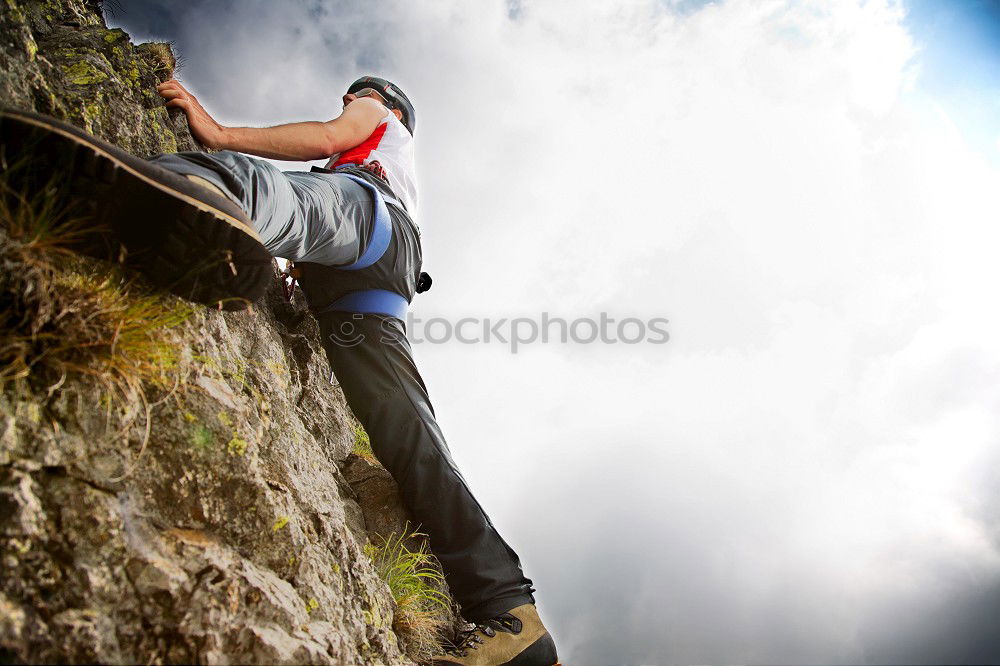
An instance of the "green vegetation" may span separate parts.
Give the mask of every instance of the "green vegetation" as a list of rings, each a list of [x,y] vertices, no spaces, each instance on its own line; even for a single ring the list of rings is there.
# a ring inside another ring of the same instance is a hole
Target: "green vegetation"
[[[107,79],[108,75],[82,59],[70,65],[64,67],[64,72],[72,84],[80,85],[90,85],[101,82]]]
[[[0,335],[0,383],[32,377],[44,380],[64,378],[72,373],[96,376],[113,395],[123,396],[140,392],[146,383],[169,388],[179,380],[179,348],[165,333],[189,319],[195,313],[194,306],[172,297],[154,293],[124,275],[116,264],[82,260],[75,250],[98,241],[102,230],[89,218],[62,211],[51,197],[28,200],[0,182],[0,257],[6,274],[0,286],[2,297],[9,303],[0,314],[3,326]]]
[[[427,536],[416,531],[409,533],[405,530],[402,534],[392,535],[377,546],[369,543],[365,548],[381,578],[386,582],[396,603],[396,609],[393,619],[393,630],[404,641],[407,654],[416,661],[428,660],[439,647],[441,633],[449,607],[449,598],[437,588],[443,581],[443,575],[436,566],[432,555],[427,551],[426,540],[420,540],[420,546],[413,551],[405,544],[413,538]]]
[[[113,436],[128,438],[134,424],[139,424],[143,432],[141,446],[125,476],[130,475],[150,438],[153,402],[146,398],[149,388],[172,394],[185,383],[180,350],[170,330],[188,320],[195,312],[192,304],[156,293],[125,275],[116,263],[84,259],[78,251],[104,253],[107,235],[90,217],[62,207],[51,185],[32,199],[11,189],[5,180],[0,180],[0,299],[5,307],[0,309],[0,385],[30,386],[51,396],[71,378],[90,377],[100,385],[95,400],[105,410],[106,418],[120,423]]]
[[[376,465],[380,464],[373,452],[369,436],[360,422],[353,420],[354,443],[352,452],[357,455]]]
[[[191,445],[196,448],[201,449],[210,449],[214,441],[214,435],[208,428],[200,424],[194,424],[191,428],[189,436]]]
[[[249,445],[246,440],[237,437],[233,437],[227,444],[227,451],[232,456],[244,456]]]

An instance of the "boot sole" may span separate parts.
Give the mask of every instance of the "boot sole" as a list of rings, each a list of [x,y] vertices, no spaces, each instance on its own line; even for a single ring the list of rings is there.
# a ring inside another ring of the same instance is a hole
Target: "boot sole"
[[[556,651],[555,642],[547,631],[537,639],[528,647],[511,660],[504,663],[500,666],[560,666]]]
[[[14,160],[25,159],[9,185],[32,197],[52,185],[99,226],[106,225],[124,252],[124,263],[144,274],[152,283],[179,296],[226,310],[242,310],[262,295],[273,280],[272,259],[240,207],[181,176],[135,156],[90,135],[76,127],[45,116],[21,111],[0,110],[0,164],[6,173]]]
[[[557,656],[555,642],[547,631],[511,660],[504,662],[499,666],[562,666]],[[432,659],[428,662],[429,666],[456,666],[458,662],[448,658]]]

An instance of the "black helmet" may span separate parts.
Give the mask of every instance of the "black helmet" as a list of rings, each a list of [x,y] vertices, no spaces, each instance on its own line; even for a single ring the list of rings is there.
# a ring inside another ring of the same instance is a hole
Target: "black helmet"
[[[372,76],[363,76],[349,86],[346,93],[353,93],[364,88],[375,88],[389,103],[391,108],[400,110],[403,115],[402,121],[412,136],[414,134],[415,122],[415,111],[411,102],[399,88],[387,80]]]

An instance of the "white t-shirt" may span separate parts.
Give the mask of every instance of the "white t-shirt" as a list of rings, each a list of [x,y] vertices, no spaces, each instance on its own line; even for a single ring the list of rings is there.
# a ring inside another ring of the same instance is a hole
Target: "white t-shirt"
[[[350,164],[367,166],[377,162],[384,172],[392,190],[405,206],[412,220],[417,223],[417,199],[413,137],[391,110],[386,115],[368,138],[356,147],[332,156],[325,168],[330,169]]]

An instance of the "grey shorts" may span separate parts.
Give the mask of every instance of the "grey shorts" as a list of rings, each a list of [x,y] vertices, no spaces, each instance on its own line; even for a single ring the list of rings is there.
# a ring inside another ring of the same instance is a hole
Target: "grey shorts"
[[[212,154],[196,152],[161,154],[150,159],[157,164],[178,173],[196,175],[208,180],[220,188],[247,213],[268,250],[275,256],[293,261],[312,262],[331,266],[350,265],[358,259],[369,237],[374,215],[374,202],[371,194],[366,188],[344,175],[280,170],[269,162],[232,151],[223,151]]]

